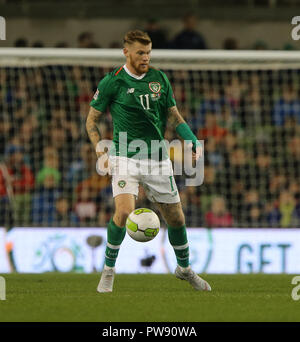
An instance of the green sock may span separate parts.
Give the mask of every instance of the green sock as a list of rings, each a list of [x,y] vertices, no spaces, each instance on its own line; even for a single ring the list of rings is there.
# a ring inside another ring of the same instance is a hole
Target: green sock
[[[126,231],[125,227],[120,227],[115,224],[112,218],[111,218],[108,225],[107,234],[107,242],[105,254],[105,265],[110,267],[114,267],[115,265],[119,250],[126,233]]]
[[[174,227],[168,226],[168,235],[170,243],[172,246],[174,250],[176,257],[178,265],[182,267],[188,267],[189,265],[189,248],[186,231],[186,227],[184,224],[184,226],[176,228]]]

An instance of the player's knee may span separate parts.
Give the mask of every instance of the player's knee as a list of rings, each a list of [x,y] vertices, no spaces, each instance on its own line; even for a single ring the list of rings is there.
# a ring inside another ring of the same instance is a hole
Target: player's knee
[[[182,214],[175,217],[170,217],[167,222],[169,226],[176,228],[177,227],[183,227],[181,226],[185,225],[185,219],[183,214]]]
[[[114,221],[119,227],[123,227],[125,226],[128,215],[130,214],[133,209],[129,208],[118,208],[120,209],[116,210],[114,217]]]

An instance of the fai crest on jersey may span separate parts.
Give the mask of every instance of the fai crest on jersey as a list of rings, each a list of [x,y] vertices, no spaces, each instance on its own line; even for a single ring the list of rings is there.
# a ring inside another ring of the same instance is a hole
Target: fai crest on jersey
[[[161,89],[161,86],[159,82],[150,82],[149,85],[150,90],[155,93],[159,93]]]

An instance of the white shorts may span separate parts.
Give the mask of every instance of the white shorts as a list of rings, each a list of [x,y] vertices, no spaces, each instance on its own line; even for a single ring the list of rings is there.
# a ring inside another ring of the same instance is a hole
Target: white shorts
[[[142,185],[145,191],[147,197],[151,202],[166,203],[176,203],[180,202],[178,191],[173,174],[172,164],[169,158],[162,161],[157,161],[150,159],[137,160],[137,159],[115,156],[109,156],[109,165],[112,176],[112,186],[113,198],[120,194],[129,193],[138,196],[139,185]]]

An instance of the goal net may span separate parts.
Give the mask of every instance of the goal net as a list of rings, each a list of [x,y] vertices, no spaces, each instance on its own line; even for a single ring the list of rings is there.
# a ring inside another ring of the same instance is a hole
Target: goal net
[[[300,53],[276,51],[257,52],[251,51],[180,51],[160,50],[152,52],[152,65],[163,70],[170,79],[179,110],[198,138],[204,141],[205,167],[203,184],[198,187],[186,187],[181,176],[176,176],[177,183],[188,227],[300,227]],[[120,50],[48,49],[0,49],[0,226],[105,226],[113,211],[113,202],[109,177],[96,174],[96,156],[87,136],[85,124],[90,102],[101,78],[109,71],[124,64],[124,59]],[[112,139],[112,121],[109,113],[102,117],[99,127],[103,139]],[[141,188],[137,206],[152,207]],[[180,163],[180,153],[174,149],[169,154],[174,163]],[[168,128],[165,135],[168,140],[178,139],[173,129]]]

